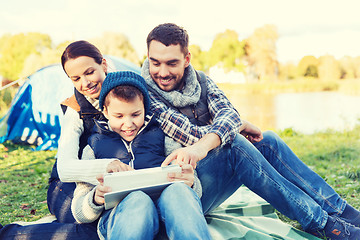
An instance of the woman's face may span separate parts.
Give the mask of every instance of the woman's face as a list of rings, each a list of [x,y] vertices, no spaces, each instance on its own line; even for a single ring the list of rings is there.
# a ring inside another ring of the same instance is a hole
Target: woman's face
[[[106,76],[107,68],[106,60],[104,58],[101,64],[96,63],[94,59],[90,57],[85,56],[81,56],[74,59],[69,59],[64,65],[65,71],[73,83],[75,88],[82,94],[89,97],[94,99],[98,99],[100,94],[102,84]]]

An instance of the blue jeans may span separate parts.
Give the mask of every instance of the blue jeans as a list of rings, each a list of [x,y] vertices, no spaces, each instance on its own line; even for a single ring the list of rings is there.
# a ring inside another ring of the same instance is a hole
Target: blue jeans
[[[346,203],[322,178],[303,163],[292,151],[275,133],[269,131],[264,133],[264,139],[258,143],[252,144],[246,139],[242,135],[238,134],[231,145],[229,144],[209,152],[208,156],[199,162],[196,170],[201,181],[203,190],[203,194],[201,199],[203,210],[205,214],[217,207],[233,193],[243,184],[268,202],[283,214],[290,218],[298,221],[305,230],[316,231],[324,228],[329,214],[341,214],[345,207]]]
[[[57,222],[62,223],[75,223],[76,221],[72,214],[71,209],[71,203],[76,185],[75,183],[64,183],[57,179],[52,179],[49,184],[49,187],[47,193],[47,203],[50,213],[56,216]]]
[[[99,231],[105,239],[153,239],[159,231],[159,219],[164,223],[167,235],[171,239],[211,239],[209,231],[202,210],[201,203],[195,192],[185,184],[181,183],[174,183],[166,188],[155,202],[147,195],[140,191],[133,192],[121,201],[116,207],[111,210],[105,211],[102,216],[99,223]]]
[[[61,240],[95,240],[99,239],[97,233],[97,222],[89,224],[60,223],[48,223],[23,226],[16,224],[9,224],[3,227],[0,231],[0,239],[13,240],[40,240],[54,240],[52,239]]]

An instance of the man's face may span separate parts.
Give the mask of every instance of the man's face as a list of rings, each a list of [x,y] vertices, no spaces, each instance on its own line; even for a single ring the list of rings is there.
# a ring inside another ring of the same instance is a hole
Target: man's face
[[[189,66],[191,56],[190,53],[184,55],[179,44],[166,46],[160,42],[154,40],[150,42],[148,51],[149,67],[150,74],[152,78],[159,88],[163,90],[168,92],[174,90],[181,90],[184,84],[183,79],[184,71],[187,66]]]

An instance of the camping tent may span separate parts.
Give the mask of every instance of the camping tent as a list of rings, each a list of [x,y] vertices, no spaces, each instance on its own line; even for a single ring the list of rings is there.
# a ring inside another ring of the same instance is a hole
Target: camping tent
[[[43,68],[26,78],[25,82],[18,91],[13,100],[10,108],[6,115],[0,121],[0,143],[10,140],[16,143],[22,143],[33,144],[37,146],[35,150],[49,150],[56,149],[60,134],[60,121],[62,114],[60,103],[65,99],[73,94],[74,90],[73,85],[63,70],[61,64],[55,64]],[[104,56],[109,66],[110,71],[121,70],[129,70],[140,73],[140,68],[134,64],[123,59],[111,56]]]

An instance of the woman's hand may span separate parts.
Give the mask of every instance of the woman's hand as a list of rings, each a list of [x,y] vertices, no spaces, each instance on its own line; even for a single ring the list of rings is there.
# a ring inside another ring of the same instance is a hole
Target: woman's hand
[[[182,181],[187,185],[190,187],[192,187],[194,183],[194,171],[193,167],[189,164],[184,164],[180,163],[179,165],[181,166],[182,170],[182,172],[180,173],[168,173],[168,180],[172,182],[178,181]]]
[[[110,162],[107,167],[106,170],[107,173],[118,172],[125,171],[129,171],[134,170],[133,168],[128,165],[124,163],[119,160],[115,160],[111,162]]]
[[[111,188],[103,185],[104,181],[104,176],[105,175],[101,174],[96,177],[100,184],[96,186],[94,197],[94,199],[93,200],[96,205],[103,205],[104,203],[104,194],[110,192],[111,192]]]

